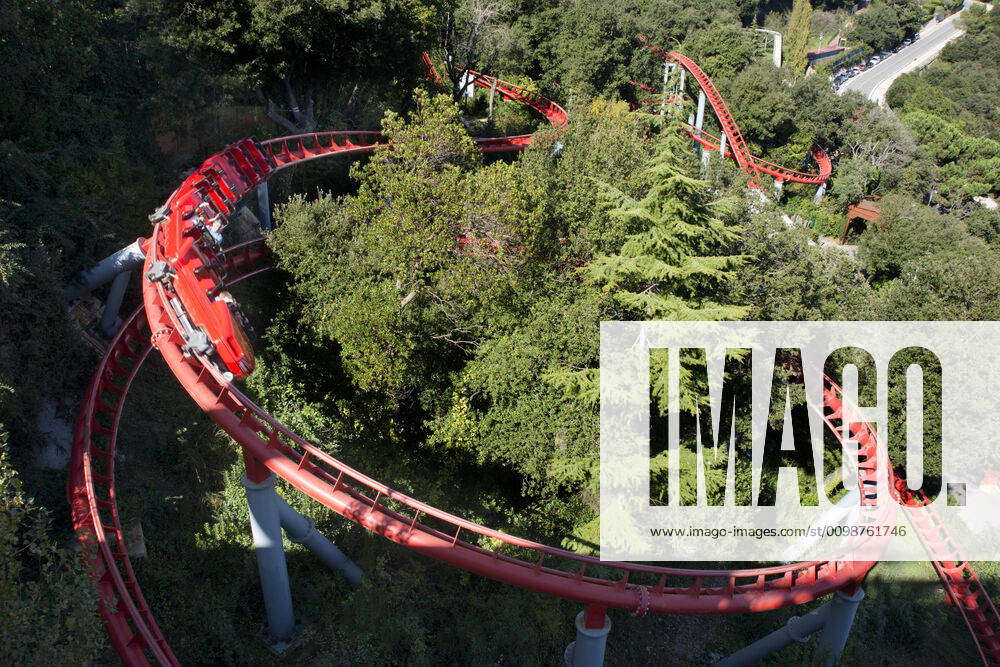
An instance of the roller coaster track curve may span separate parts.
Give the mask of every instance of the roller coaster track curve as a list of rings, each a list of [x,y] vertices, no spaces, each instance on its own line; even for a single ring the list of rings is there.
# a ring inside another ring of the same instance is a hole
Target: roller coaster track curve
[[[637,38],[656,56],[666,62],[676,63],[690,73],[706,96],[731,147],[725,154],[737,162],[741,170],[749,176],[751,185],[755,185],[755,178],[758,173],[765,173],[782,182],[793,182],[820,186],[828,180],[832,172],[832,161],[827,152],[817,144],[812,147],[811,155],[820,170],[814,174],[789,169],[766,161],[750,153],[741,129],[735,120],[724,99],[709,76],[691,59],[677,52],[664,50],[656,46],[650,45],[642,35]],[[718,149],[720,141],[717,137],[702,138],[704,131],[691,127],[688,134],[708,149]]]
[[[178,188],[154,217],[154,232],[147,243],[143,282],[143,305],[122,326],[95,371],[77,418],[68,489],[74,523],[99,590],[99,610],[115,649],[125,664],[178,664],[145,601],[127,555],[117,509],[114,468],[117,434],[127,391],[153,346],[158,350],[177,379],[202,410],[242,446],[249,471],[272,472],[337,513],[393,541],[454,566],[530,590],[606,607],[665,613],[716,614],[761,611],[807,602],[832,592],[856,587],[876,563],[817,561],[743,570],[697,570],[610,562],[528,541],[479,525],[420,502],[353,469],[296,435],[260,408],[233,384],[232,377],[252,370],[252,355],[223,359],[220,352],[227,342],[240,343],[239,315],[225,288],[264,269],[267,253],[260,239],[222,252],[214,235],[241,199],[278,170],[322,157],[363,154],[383,142],[379,133],[335,132],[286,137],[259,143],[243,139],[211,157]],[[567,123],[564,109],[538,95],[498,80],[496,89],[505,96],[531,105],[558,127]],[[530,144],[531,136],[475,140],[484,150],[517,151]],[[835,424],[840,390],[829,384],[828,406],[831,428]],[[954,584],[947,589],[955,601],[966,599]],[[976,627],[998,627],[987,613]],[[492,77],[481,76],[477,84],[492,87]],[[211,345],[196,340],[198,331],[206,335]],[[981,601],[982,590],[969,593]]]

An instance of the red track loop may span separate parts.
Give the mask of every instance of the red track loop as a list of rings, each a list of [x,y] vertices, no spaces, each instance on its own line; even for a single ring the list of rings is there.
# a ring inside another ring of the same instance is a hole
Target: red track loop
[[[256,460],[306,494],[350,520],[393,541],[454,566],[527,589],[595,605],[640,612],[711,614],[763,611],[806,602],[832,592],[857,586],[875,563],[819,561],[744,570],[697,570],[610,562],[525,540],[485,527],[420,502],[353,469],[296,435],[256,405],[231,382],[232,376],[247,374],[253,365],[252,351],[242,333],[241,314],[225,287],[264,269],[265,250],[260,240],[222,252],[215,237],[241,198],[279,169],[321,157],[365,153],[383,140],[379,134],[340,132],[284,137],[259,144],[245,138],[210,158],[176,190],[158,214],[148,249],[142,285],[145,316],[152,335],[145,339],[140,309],[129,318],[98,365],[81,408],[75,433],[68,492],[79,538],[92,548],[90,559],[100,594],[99,609],[115,649],[125,664],[177,663],[145,602],[125,551],[115,497],[114,461],[116,437],[125,396],[152,342],[182,386],[198,405]],[[971,627],[985,634],[996,626],[996,613],[977,580],[966,578],[967,563],[939,570]],[[538,110],[556,127],[566,124],[566,112],[553,102],[516,86],[497,80],[495,89]],[[484,150],[518,150],[530,143],[531,135],[476,140]],[[842,393],[832,384],[826,396],[828,425],[836,429],[842,410]],[[476,74],[479,86],[493,87],[494,78]]]
[[[378,131],[338,131],[297,135],[268,140],[259,144],[264,153],[272,161],[276,170],[298,163],[334,154],[343,156],[369,153],[375,146],[386,143],[385,137]],[[565,126],[568,120],[567,112],[558,104],[534,92],[492,76],[469,70],[469,75],[477,86],[496,90],[504,100],[514,100],[531,107],[557,128]],[[532,134],[491,138],[475,138],[476,143],[483,152],[508,152],[523,149],[531,143]],[[432,80],[440,85],[441,80],[428,54],[423,53],[422,58]]]
[[[136,375],[152,348],[144,311],[140,306],[125,322],[109,346],[94,373],[79,412],[75,426],[68,489],[72,520],[88,561],[89,571],[97,583],[99,611],[113,646],[125,665],[146,664],[150,658],[163,665],[179,665],[156,623],[143,597],[125,548],[116,499],[115,462],[117,435],[126,396]],[[227,266],[240,274],[233,282],[256,274],[254,267],[266,253],[262,239],[232,248],[227,253]],[[154,341],[166,333],[159,332],[152,335]]]

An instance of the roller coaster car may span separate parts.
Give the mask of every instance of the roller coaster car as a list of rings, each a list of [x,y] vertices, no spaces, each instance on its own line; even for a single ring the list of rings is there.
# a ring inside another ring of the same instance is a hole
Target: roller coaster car
[[[220,364],[220,370],[231,372],[234,377],[246,377],[256,365],[248,333],[249,325],[238,305],[225,288],[225,274],[221,272],[225,262],[219,242],[221,230],[239,200],[267,177],[274,167],[252,139],[242,139],[206,161],[188,177],[171,200],[170,228],[163,254],[172,260],[174,272],[173,289],[184,309],[177,312],[184,328],[185,354],[206,356]]]
[[[216,357],[223,371],[228,371],[237,377],[245,377],[251,373],[255,365],[254,353],[248,332],[248,322],[230,293],[224,289],[224,281],[212,265],[205,263],[202,257],[195,255],[177,271],[173,284],[174,291],[185,305],[191,328],[185,337],[188,343],[184,351],[189,354],[198,354],[211,358]],[[210,346],[196,347],[192,341],[200,337],[199,332],[204,334]]]

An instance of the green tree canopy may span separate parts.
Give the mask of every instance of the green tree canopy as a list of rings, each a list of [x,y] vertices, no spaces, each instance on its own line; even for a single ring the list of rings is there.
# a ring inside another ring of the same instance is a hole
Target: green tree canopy
[[[643,198],[636,199],[612,188],[608,188],[608,201],[614,205],[610,215],[621,220],[629,234],[618,253],[598,256],[584,269],[587,280],[609,294],[623,309],[624,320],[633,317],[658,320],[737,319],[746,312],[742,307],[717,303],[713,294],[720,284],[732,278],[741,257],[719,253],[736,238],[736,230],[718,219],[707,194],[707,184],[692,177],[683,166],[688,157],[686,143],[679,132],[667,134],[648,169],[651,186]]]
[[[681,46],[680,51],[692,59],[717,83],[726,84],[747,68],[756,56],[756,51],[753,33],[737,25],[722,25],[713,26],[695,33],[687,38]]]
[[[880,51],[891,47],[901,41],[904,36],[904,30],[895,7],[891,3],[884,1],[875,2],[863,13],[858,16],[854,27],[848,38],[865,45],[874,51]]]
[[[811,27],[812,9],[809,0],[794,0],[791,13],[789,17],[784,44],[784,65],[793,72],[800,73],[805,70],[807,63],[807,53]]]
[[[363,3],[335,0],[227,0],[211,3],[177,3],[160,0],[142,0],[132,10],[149,19],[162,33],[164,41],[209,70],[232,78],[240,85],[257,93],[272,119],[291,133],[317,130],[317,103],[322,105],[332,83],[352,80],[357,84],[379,70],[418,75],[420,43],[426,40],[434,14],[433,7],[418,0],[385,0]]]

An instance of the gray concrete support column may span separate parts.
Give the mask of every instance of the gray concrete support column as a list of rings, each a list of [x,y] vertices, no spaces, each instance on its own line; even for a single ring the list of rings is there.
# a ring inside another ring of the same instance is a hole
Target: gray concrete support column
[[[64,295],[67,300],[78,298],[98,287],[112,281],[115,277],[123,272],[141,267],[145,260],[145,256],[142,250],[140,240],[136,240],[135,242],[108,256],[91,269],[81,273],[76,277],[71,285],[64,290]]]
[[[285,530],[290,540],[303,545],[325,564],[333,570],[341,572],[348,581],[356,585],[361,585],[363,578],[363,571],[324,536],[315,529],[315,524],[311,518],[301,514],[294,509],[282,498],[275,493],[275,499],[281,525]]]
[[[668,86],[671,68],[671,64],[667,62],[664,62],[663,69],[662,98],[663,98],[660,105],[659,115],[661,116],[665,115],[667,105],[666,101],[669,91],[669,84]]]
[[[838,590],[828,605],[827,618],[816,648],[813,663],[831,666],[837,663],[845,646],[859,605],[865,594],[860,587],[851,595]]]
[[[261,225],[265,231],[273,231],[273,223],[271,213],[271,208],[269,198],[269,189],[268,182],[264,181],[256,188]]]
[[[489,99],[488,106],[488,118],[491,123],[493,119],[494,102],[498,79],[494,77],[491,83]]]
[[[723,132],[720,136],[719,152],[721,156],[725,157],[726,148],[727,144],[727,135]]]
[[[567,667],[603,667],[607,638],[611,628],[611,622],[601,607],[596,614],[588,614],[588,610],[581,611],[577,616],[575,621],[576,631],[576,640],[568,645],[564,655],[564,660]],[[603,625],[592,628],[588,627],[588,616],[592,619],[596,616],[599,622],[603,617]]]
[[[674,104],[672,113],[677,114],[682,113],[684,96],[686,87],[686,71],[683,67],[679,67],[679,80],[677,88],[677,98],[675,104]]]
[[[246,490],[247,501],[260,581],[263,594],[269,635],[280,642],[287,642],[294,634],[295,622],[285,556],[282,543],[281,526],[275,486],[275,477],[272,472],[262,482],[252,482],[244,475],[242,482]]]
[[[740,667],[751,665],[796,642],[806,642],[811,635],[823,627],[830,603],[826,603],[819,608],[803,616],[792,616],[784,626],[725,658],[717,663],[717,667]]]
[[[132,275],[130,271],[125,271],[117,275],[114,279],[111,286],[108,298],[103,311],[101,322],[102,329],[106,335],[113,336],[117,331],[119,323],[118,316],[125,292]]]
[[[776,68],[780,68],[782,61],[782,36],[780,32],[759,28],[755,28],[756,31],[770,35],[773,39],[772,52],[772,62]]]
[[[699,94],[696,113],[694,122],[695,130],[695,135],[700,137],[704,119],[706,96],[703,90],[699,90]],[[707,173],[709,157],[704,147],[699,145],[699,149],[701,157],[701,166],[702,176]]]
[[[814,196],[813,201],[815,204],[819,204],[822,200],[825,194],[827,186],[827,182],[823,182],[818,188]]]
[[[698,100],[695,121],[696,135],[701,137],[701,130],[703,126],[705,108],[706,98],[704,91],[700,90]]]

